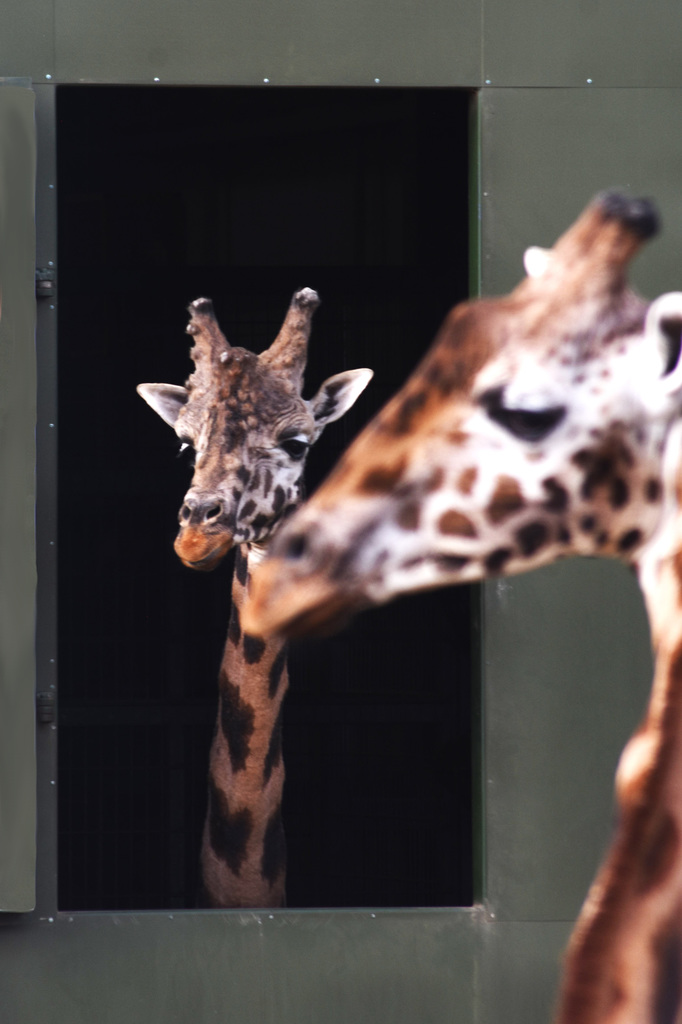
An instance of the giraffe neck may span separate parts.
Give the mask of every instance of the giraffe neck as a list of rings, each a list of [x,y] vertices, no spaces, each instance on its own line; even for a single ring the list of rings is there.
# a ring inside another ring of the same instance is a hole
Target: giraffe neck
[[[625,1024],[675,1018],[682,999],[681,979],[682,907],[682,513],[673,511],[652,549],[639,567],[639,576],[648,611],[655,662],[653,688],[643,723],[623,751],[616,779],[619,820],[616,836],[582,911],[569,948],[557,1024]],[[671,508],[680,509],[682,478],[673,484]]]
[[[232,585],[232,605],[227,637],[219,675],[219,709],[209,761],[209,798],[202,843],[202,904],[217,907],[274,907],[284,905],[286,849],[281,814],[284,771],[281,748],[281,709],[288,682],[285,641],[275,638],[266,641],[243,632],[240,622],[241,609],[247,595],[252,567],[262,558],[262,551],[245,544],[237,549]]]

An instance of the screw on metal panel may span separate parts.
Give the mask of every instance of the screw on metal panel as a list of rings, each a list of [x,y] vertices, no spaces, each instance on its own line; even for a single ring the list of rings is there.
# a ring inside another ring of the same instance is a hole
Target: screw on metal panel
[[[36,694],[36,709],[38,722],[42,724],[49,724],[55,721],[56,701],[55,694],[51,692],[41,691]]]

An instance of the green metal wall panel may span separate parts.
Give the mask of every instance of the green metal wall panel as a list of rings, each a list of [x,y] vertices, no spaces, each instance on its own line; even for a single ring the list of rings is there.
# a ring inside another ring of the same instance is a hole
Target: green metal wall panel
[[[647,4],[632,0],[589,0],[579,3],[566,3],[559,0],[529,0],[513,4],[500,0],[483,0],[485,15],[484,48],[484,81],[495,86],[613,86],[628,87],[681,85],[682,75],[676,44],[682,30],[682,10],[676,0],[660,0]]]
[[[54,3],[50,0],[6,0],[2,7],[2,30],[0,34],[0,76],[13,77],[29,77],[41,80],[54,74]]]
[[[624,566],[589,560],[575,560],[563,565],[488,584],[485,589],[486,659],[485,665],[487,821],[487,898],[499,919],[522,921],[570,921],[576,917],[609,838],[613,819],[613,775],[621,749],[642,715],[651,677],[648,631],[639,591]]]
[[[4,84],[0,88],[0,285],[2,293],[2,315],[0,321],[0,911],[25,911],[33,908],[35,896],[34,881],[36,819],[34,727],[34,620],[35,564],[34,537],[35,392],[34,205],[35,159],[34,96],[29,89]]]
[[[260,0],[256,3],[200,1],[190,4],[148,0],[143,3],[125,3],[109,0],[93,4],[90,0],[56,0],[56,74],[59,81],[202,83],[293,85],[329,84],[370,85],[376,80],[385,85],[458,85],[480,80],[480,16],[478,0],[431,0],[427,14],[418,0],[395,0],[369,4],[364,0],[348,0],[343,4],[330,0]]]
[[[0,1000],[10,1021],[35,1024],[121,1024],[132,1021],[159,1024],[219,1021],[234,1024],[334,1024],[390,1022],[394,1024],[462,1024],[472,1020],[478,975],[475,965],[478,932],[471,913],[373,912],[257,913],[244,911],[235,913],[44,916],[30,928],[17,923],[0,929]]]
[[[648,637],[642,603],[633,578],[618,565],[580,560],[526,576],[485,585],[485,665],[487,828],[487,895],[499,916],[517,920],[574,918],[608,838],[612,816],[612,781],[620,750],[642,712],[651,677]],[[682,142],[672,127],[682,118],[682,92],[675,90],[513,90],[485,90],[482,97],[481,211],[482,215],[482,283],[485,294],[505,292],[522,277],[522,249],[531,244],[551,244],[598,190],[617,185],[657,198],[665,231],[638,258],[633,269],[634,282],[650,297],[681,286],[678,254],[682,245],[682,205],[679,188]]]
[[[0,75],[31,75],[37,81],[146,83],[157,79],[164,83],[269,84],[367,85],[375,80],[392,85],[590,86],[669,87],[682,84],[676,44],[682,28],[682,9],[672,0],[658,0],[654,5],[622,0],[573,4],[527,0],[521,5],[495,0],[431,0],[426,7],[413,0],[392,0],[382,3],[294,0],[259,0],[255,5],[239,0],[199,0],[191,5],[150,0],[127,4],[112,0],[8,0],[3,7],[3,34],[0,43]]]
[[[36,597],[36,688],[41,693],[55,694],[57,686],[57,604],[56,600],[57,556],[56,531],[58,413],[56,400],[57,378],[57,339],[56,335],[57,295],[40,297],[36,303],[36,352],[38,364],[36,441],[37,453],[36,484],[36,559],[39,570]],[[36,882],[36,903],[39,908],[54,908],[56,899],[57,789],[57,726],[55,722],[38,722],[36,728],[38,827]],[[36,127],[39,143],[36,183],[36,263],[38,267],[55,269],[57,261],[55,116],[55,88],[49,85],[34,86]]]

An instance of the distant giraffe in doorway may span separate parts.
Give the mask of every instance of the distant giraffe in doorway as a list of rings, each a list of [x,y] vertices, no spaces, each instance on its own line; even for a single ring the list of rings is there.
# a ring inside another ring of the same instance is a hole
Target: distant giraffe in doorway
[[[358,609],[414,590],[520,572],[575,554],[617,557],[635,569],[646,600],[656,660],[652,696],[643,724],[623,752],[615,782],[621,817],[613,843],[587,898],[569,946],[557,1018],[560,1024],[649,1024],[682,1019],[682,533],[682,293],[669,293],[648,305],[627,287],[626,266],[643,242],[657,232],[657,213],[650,202],[607,192],[596,199],[550,251],[531,249],[526,255],[527,278],[507,297],[462,303],[449,314],[431,350],[402,389],[350,447],[327,481],[282,530],[256,576],[244,617],[246,628],[300,635],[324,627]]]
[[[215,907],[277,907],[285,902],[285,843],[281,812],[284,771],[281,749],[281,705],[288,686],[285,641],[275,638],[265,640],[242,629],[240,615],[254,565],[262,558],[272,534],[301,500],[306,454],[328,423],[338,419],[352,406],[373,375],[369,369],[346,371],[326,380],[312,400],[301,397],[312,317],[319,303],[317,293],[307,287],[295,293],[280,332],[268,350],[259,355],[228,344],[217,323],[210,300],[201,298],[191,304],[188,332],[195,340],[190,356],[196,367],[184,387],[165,384],[140,384],[137,391],[195,452],[194,476],[179,513],[180,529],[173,547],[185,566],[202,570],[213,570],[230,548],[237,547],[228,633],[219,676],[219,709],[209,763],[209,798],[201,850],[202,904]]]

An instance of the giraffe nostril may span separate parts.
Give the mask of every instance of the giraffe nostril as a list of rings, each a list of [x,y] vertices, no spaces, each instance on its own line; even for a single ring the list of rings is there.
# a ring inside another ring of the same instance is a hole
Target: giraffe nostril
[[[181,509],[180,518],[185,522],[189,521],[191,514],[191,510],[188,505],[184,504]]]
[[[284,552],[284,557],[290,560],[296,560],[302,557],[306,552],[308,548],[307,539],[302,533],[291,538],[288,542]]]
[[[206,510],[204,517],[205,522],[215,519],[222,513],[222,506],[219,504],[215,504]]]

